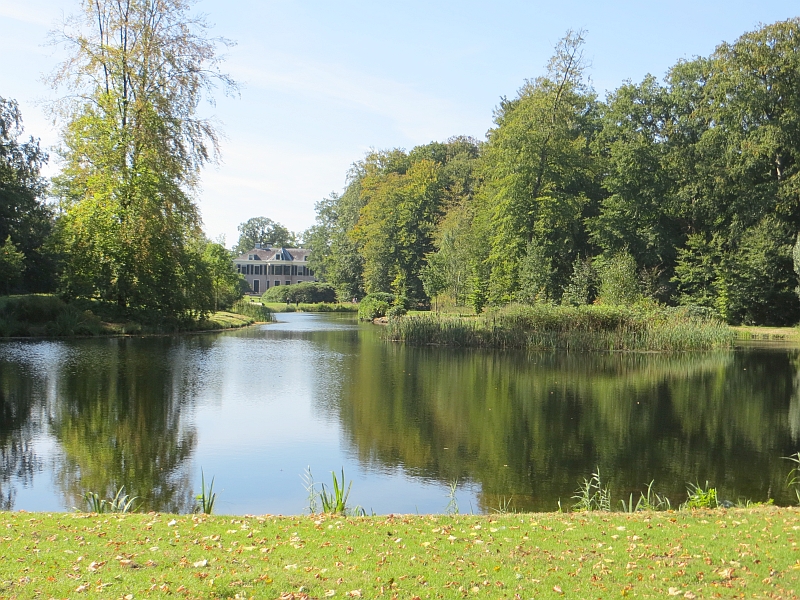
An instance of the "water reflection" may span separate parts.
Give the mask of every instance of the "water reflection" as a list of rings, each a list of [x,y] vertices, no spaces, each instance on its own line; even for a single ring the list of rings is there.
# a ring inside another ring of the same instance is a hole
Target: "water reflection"
[[[618,499],[643,488],[651,479],[674,500],[684,499],[687,482],[708,480],[719,487],[723,498],[792,501],[784,485],[788,465],[780,459],[795,450],[796,433],[788,424],[797,403],[797,351],[748,351],[670,356],[646,354],[553,354],[528,356],[510,352],[448,351],[379,345],[351,357],[350,375],[341,398],[340,418],[361,460],[375,467],[400,465],[420,476],[447,481],[468,480],[480,483],[479,505],[488,511],[512,496],[517,509],[555,510],[559,498],[568,505],[578,482],[599,467]]]
[[[143,509],[180,512],[190,511],[200,466],[217,477],[222,513],[301,513],[306,503],[298,475],[310,464],[319,478],[343,465],[354,483],[354,501],[378,512],[440,512],[446,504],[447,483],[458,480],[468,501],[478,510],[489,511],[511,496],[516,509],[555,510],[559,499],[567,506],[579,482],[599,466],[617,501],[651,481],[677,504],[685,497],[686,482],[712,482],[724,498],[774,499],[787,505],[795,499],[784,486],[789,464],[780,458],[796,451],[800,442],[800,351],[792,349],[749,348],[714,354],[547,354],[404,347],[381,342],[377,327],[359,325],[343,316],[282,315],[282,323],[222,334],[180,337],[1,343],[0,348],[0,509],[50,510],[82,505],[87,490],[110,496],[120,487],[141,498]]]

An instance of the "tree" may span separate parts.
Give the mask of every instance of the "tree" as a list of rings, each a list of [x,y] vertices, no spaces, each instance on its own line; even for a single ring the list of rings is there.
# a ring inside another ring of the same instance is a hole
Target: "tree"
[[[238,226],[240,236],[234,251],[239,255],[253,249],[257,243],[264,245],[269,244],[278,247],[293,247],[297,245],[296,236],[284,226],[266,217],[256,217],[248,220]]]
[[[3,292],[7,295],[22,273],[24,264],[24,254],[18,251],[11,238],[10,234],[0,247],[0,282],[2,282],[4,287]]]
[[[51,208],[43,201],[48,187],[39,172],[49,157],[39,148],[39,142],[31,137],[27,142],[20,139],[23,133],[22,116],[16,101],[0,98],[0,239],[3,243],[3,263],[15,273],[14,280],[21,283],[19,289],[27,291],[47,291],[51,288],[54,265],[51,254],[42,249],[52,229],[53,216]],[[6,294],[11,290],[11,271],[3,271],[9,278],[4,280]]]
[[[229,253],[222,244],[212,242],[208,242],[205,247],[203,254],[203,259],[210,278],[214,305],[214,311],[232,306],[233,302],[242,297],[241,275],[237,273]]]
[[[482,186],[477,195],[479,200],[477,226],[486,232],[489,251],[482,261],[489,278],[488,293],[490,302],[503,303],[513,300],[520,288],[519,270],[531,241],[535,239],[552,262],[553,275],[552,286],[560,290],[570,278],[573,259],[586,245],[583,218],[590,213],[600,191],[597,185],[596,163],[591,150],[591,141],[597,127],[597,103],[592,92],[583,81],[583,33],[570,31],[558,45],[548,67],[548,75],[525,83],[514,100],[503,99],[495,115],[496,127],[490,130],[486,147]]]
[[[209,281],[203,278],[200,221],[192,196],[202,166],[218,157],[218,136],[212,121],[197,116],[198,103],[219,84],[228,91],[235,89],[235,83],[219,70],[218,45],[227,41],[208,37],[208,26],[202,18],[189,16],[190,0],[82,0],[82,12],[66,21],[62,31],[54,34],[55,42],[66,46],[69,56],[50,77],[54,88],[66,88],[69,94],[53,106],[64,125],[62,132],[64,169],[58,183],[63,215],[59,224],[60,243],[67,253],[61,290],[68,296],[100,297],[127,306],[150,308],[169,316],[197,309],[192,300],[203,296],[196,289],[209,287]]]

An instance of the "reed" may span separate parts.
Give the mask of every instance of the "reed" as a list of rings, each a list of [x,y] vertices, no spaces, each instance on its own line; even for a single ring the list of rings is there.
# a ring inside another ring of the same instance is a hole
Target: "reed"
[[[729,327],[717,319],[692,314],[687,309],[655,306],[627,307],[592,305],[574,307],[568,306],[536,305],[532,306],[510,305],[475,317],[465,317],[432,313],[390,319],[384,334],[388,340],[402,342],[411,345],[430,345],[547,350],[556,349],[594,351],[671,351],[702,350],[732,346],[734,337]]]
[[[195,512],[202,513],[208,515],[212,514],[216,498],[216,494],[213,490],[214,482],[214,478],[213,476],[209,486],[206,487],[203,470],[201,468],[201,492],[196,497],[197,503]]]
[[[274,317],[273,312],[270,308],[263,305],[245,300],[240,300],[235,303],[231,309],[231,312],[252,318],[259,322],[274,322]]]

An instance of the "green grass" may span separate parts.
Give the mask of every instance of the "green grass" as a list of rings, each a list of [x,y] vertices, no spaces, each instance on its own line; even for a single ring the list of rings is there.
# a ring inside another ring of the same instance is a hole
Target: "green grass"
[[[304,517],[229,517],[198,515],[1,513],[0,594],[2,598],[262,598],[394,598],[700,598],[795,598],[800,590],[800,514],[797,510],[768,507],[629,514],[604,513],[357,517],[312,516]]]
[[[436,345],[477,347],[611,351],[670,351],[701,350],[731,346],[734,338],[730,328],[720,321],[693,316],[686,309],[651,306],[642,307],[590,306],[577,307],[538,305],[533,306],[511,305],[473,317],[462,317],[436,314],[414,315],[389,320],[386,332],[387,339],[415,345]]]

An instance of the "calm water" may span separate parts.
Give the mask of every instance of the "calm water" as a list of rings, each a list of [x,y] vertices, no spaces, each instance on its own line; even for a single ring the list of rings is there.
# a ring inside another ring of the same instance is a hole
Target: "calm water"
[[[787,505],[795,497],[784,487],[790,464],[780,458],[800,449],[800,350],[750,347],[724,353],[665,356],[653,354],[547,354],[403,347],[380,342],[378,327],[357,325],[351,317],[283,313],[280,323],[229,333],[165,338],[0,342],[0,508],[64,511],[83,504],[81,497],[87,490],[109,495],[119,486],[144,499],[146,508],[182,512],[190,510],[203,471],[216,477],[217,512],[235,514],[298,514],[309,506],[300,476],[309,465],[317,481],[328,483],[332,469],[354,480],[351,501],[377,513],[444,512],[450,483],[457,480],[460,512],[487,512],[508,498],[519,509],[555,510],[559,499],[568,505],[579,482],[598,466],[611,487],[615,505],[651,480],[677,504],[685,499],[686,482],[712,482],[724,498],[774,499]]]

